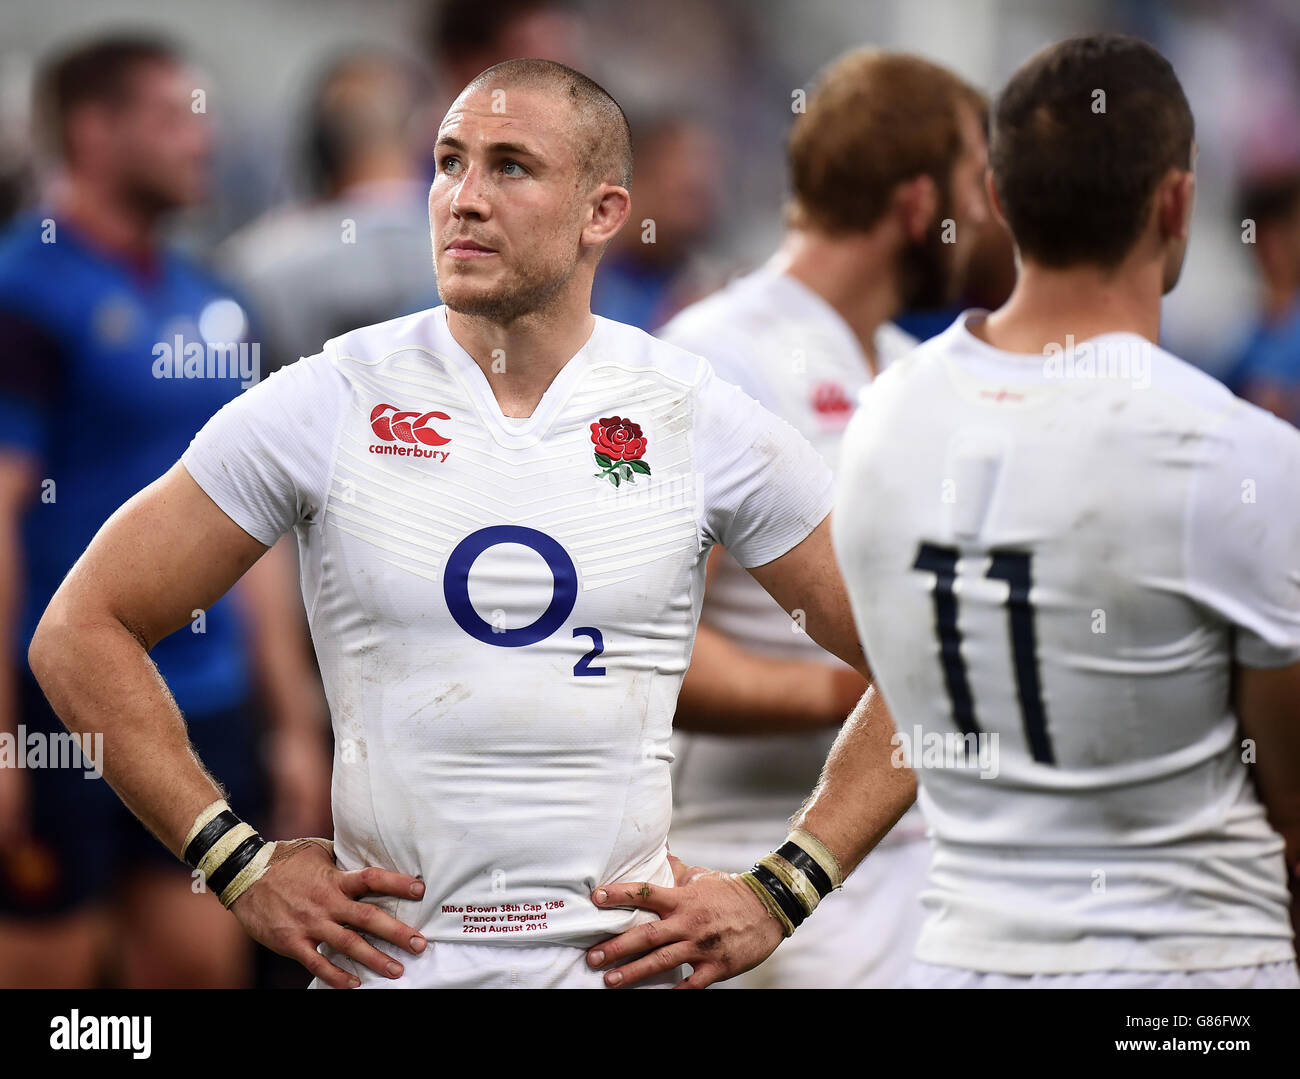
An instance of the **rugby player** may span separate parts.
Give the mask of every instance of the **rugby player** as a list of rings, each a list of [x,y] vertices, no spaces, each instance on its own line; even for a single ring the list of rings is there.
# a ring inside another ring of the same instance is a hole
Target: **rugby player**
[[[658,336],[708,358],[715,371],[795,426],[833,468],[858,396],[878,371],[917,344],[888,320],[903,309],[942,307],[954,297],[977,234],[986,219],[984,112],[982,96],[946,69],[914,56],[864,49],[845,54],[828,69],[792,127],[789,152],[793,196],[784,243],[764,266],[679,314]],[[675,718],[672,852],[686,862],[740,872],[748,868],[814,785],[838,727],[866,687],[858,674],[818,646],[724,550],[716,547],[710,561],[701,623]],[[924,821],[916,809],[909,812],[860,871],[772,959],[727,986],[789,988],[886,987],[898,984],[909,965],[922,918],[919,894],[930,859]]]
[[[92,536],[121,503],[172,463],[201,423],[258,375],[259,344],[242,306],[222,281],[163,242],[168,215],[204,199],[210,135],[207,116],[193,110],[194,74],[174,46],[149,36],[113,35],[75,44],[47,61],[37,79],[38,130],[55,166],[42,205],[15,218],[0,236],[0,529],[0,734],[44,738],[63,730],[23,660],[45,606]],[[252,977],[252,950],[211,896],[194,896],[190,874],[166,855],[99,778],[84,778],[82,768],[0,768],[0,986],[94,987],[110,978],[127,987],[238,987]],[[286,826],[316,830],[328,820],[329,779],[322,698],[294,597],[292,551],[282,546],[226,601],[192,607],[185,629],[160,645],[153,656],[187,718],[193,742],[260,820],[258,682],[264,692],[274,739],[269,761],[277,814]]]
[[[97,536],[49,605],[30,650],[32,667],[58,713],[73,730],[103,730],[108,782],[171,851],[187,858],[253,937],[298,960],[325,986],[601,986],[584,949],[649,916],[594,906],[590,892],[604,880],[675,881],[667,850],[671,716],[694,636],[709,548],[722,543],[787,610],[805,610],[811,636],[867,677],[829,539],[830,473],[803,437],[711,371],[706,360],[589,312],[592,277],[602,249],[628,217],[632,158],[626,120],[615,101],[582,74],[549,61],[516,60],[488,68],[457,98],[440,127],[429,211],[439,290],[447,305],[341,336],[242,395],[206,424],[176,467],[125,505]],[[181,718],[147,650],[224,592],[286,531],[298,537],[304,596],[335,728],[334,844],[309,838],[270,844],[242,822],[190,749]],[[889,762],[892,725],[877,696],[864,698],[868,815],[883,836],[914,799],[914,778]]]

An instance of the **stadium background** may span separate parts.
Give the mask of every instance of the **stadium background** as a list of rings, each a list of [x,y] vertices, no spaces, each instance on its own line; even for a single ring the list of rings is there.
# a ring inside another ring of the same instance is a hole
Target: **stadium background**
[[[545,55],[583,69],[613,93],[631,117],[638,140],[632,222],[656,221],[655,244],[631,225],[598,271],[596,311],[653,329],[683,305],[764,258],[779,238],[785,186],[784,139],[798,92],[842,50],[860,43],[919,52],[992,94],[1026,57],[1063,36],[1104,29],[1139,34],[1161,48],[1182,79],[1197,121],[1197,219],[1181,283],[1164,305],[1163,345],[1220,377],[1232,380],[1263,303],[1264,289],[1251,245],[1244,242],[1239,196],[1244,184],[1300,171],[1300,6],[1294,0],[575,0],[572,3],[414,0],[7,0],[0,15],[0,217],[7,218],[37,200],[45,168],[29,131],[32,78],[42,59],[60,48],[113,30],[143,30],[163,34],[195,62],[215,137],[209,200],[176,218],[171,239],[241,283],[260,323],[276,341],[268,368],[342,330],[323,317],[292,328],[277,325],[286,310],[313,312],[321,277],[369,276],[370,256],[343,241],[309,273],[285,264],[267,237],[290,249],[299,233],[270,231],[289,206],[304,209],[348,193],[330,190],[311,154],[315,115],[326,115],[349,150],[366,144],[348,125],[364,124],[369,92],[401,111],[411,184],[424,183],[438,120],[462,84],[481,67],[513,55]],[[416,208],[392,258],[408,260],[389,289],[374,287],[372,322],[433,303],[432,270],[414,284],[405,266],[427,264],[427,233]],[[371,79],[341,92],[321,113],[321,79],[340,58],[377,48],[410,76],[399,90]],[[996,303],[1009,282],[1006,252],[993,245],[988,274],[970,285],[969,303]],[[264,963],[261,984],[302,984],[301,974]],[[915,312],[910,329],[942,326],[942,318]],[[1293,338],[1291,376],[1300,384],[1300,339]],[[277,305],[260,288],[269,275],[278,291]]]

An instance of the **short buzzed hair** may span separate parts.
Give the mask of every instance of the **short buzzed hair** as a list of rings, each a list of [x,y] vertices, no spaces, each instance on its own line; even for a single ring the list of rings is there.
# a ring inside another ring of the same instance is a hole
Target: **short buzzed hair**
[[[1170,63],[1155,48],[1136,38],[1110,33],[1064,40],[1036,54],[1013,75],[996,103],[989,159],[999,203],[1021,254],[1054,268],[1083,264],[1111,268],[1121,263],[1141,235],[1158,185],[1169,170],[1190,170],[1195,125],[1185,94]]]
[[[796,228],[813,227],[830,235],[870,230],[886,213],[894,187],[921,175],[931,175],[940,191],[947,192],[951,173],[963,149],[960,106],[966,105],[982,125],[986,121],[987,103],[979,92],[949,70],[918,56],[863,47],[842,55],[824,72],[791,130],[788,151],[793,199],[788,223]]]
[[[616,100],[595,81],[568,66],[549,60],[528,58],[507,60],[488,68],[473,79],[462,93],[513,86],[557,91],[567,101],[570,111],[569,117],[575,129],[579,164],[590,183],[609,182],[628,188],[632,180],[633,156],[630,127],[626,116]]]

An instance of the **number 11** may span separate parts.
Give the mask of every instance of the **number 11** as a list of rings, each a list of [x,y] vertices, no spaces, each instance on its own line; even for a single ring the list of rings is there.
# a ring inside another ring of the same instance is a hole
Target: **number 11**
[[[1034,613],[1028,597],[1032,586],[1031,554],[1024,552],[994,550],[987,577],[1008,582],[1008,627],[1023,726],[1034,761],[1053,766],[1056,762],[1048,734],[1038,664]],[[962,638],[957,622],[956,569],[960,554],[957,549],[922,542],[913,569],[935,573],[933,596],[936,627],[945,682],[955,723],[964,734],[980,734],[961,646]]]

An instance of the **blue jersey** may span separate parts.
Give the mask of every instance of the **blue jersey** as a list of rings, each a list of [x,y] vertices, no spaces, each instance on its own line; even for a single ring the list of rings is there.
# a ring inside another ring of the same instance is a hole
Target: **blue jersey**
[[[217,279],[176,253],[160,252],[147,265],[105,252],[67,223],[28,213],[0,233],[0,448],[26,451],[37,459],[42,488],[23,520],[24,596],[17,641],[20,667],[39,618],[59,584],[106,519],[126,500],[171,468],[198,429],[252,378],[258,352],[250,343],[243,311]],[[159,642],[151,654],[183,710],[194,719],[235,706],[249,696],[251,679],[244,635],[230,598],[225,598],[198,620]]]
[[[1300,424],[1300,299],[1296,300],[1287,314],[1274,321],[1261,321],[1255,328],[1240,360],[1226,380],[1233,391],[1250,399],[1265,403],[1262,399],[1266,394],[1273,398],[1266,403],[1293,424]]]

